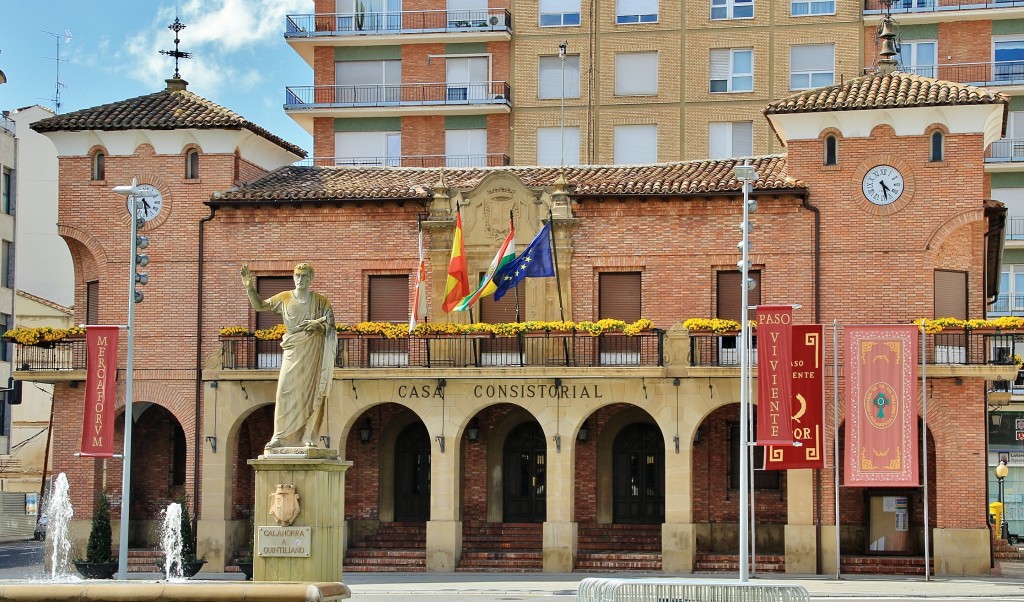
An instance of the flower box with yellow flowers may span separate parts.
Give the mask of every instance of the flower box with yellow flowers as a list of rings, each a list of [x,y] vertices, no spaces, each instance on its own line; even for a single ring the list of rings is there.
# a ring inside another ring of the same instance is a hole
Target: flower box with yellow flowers
[[[576,322],[566,321],[535,321],[500,323],[472,323],[426,322],[420,323],[410,332],[407,323],[373,322],[362,322],[353,325],[335,324],[339,338],[353,338],[357,337],[394,339],[411,337],[418,338],[452,338],[457,337],[490,338],[494,337],[513,338],[523,335],[552,336],[576,336],[583,335],[596,336],[607,334],[631,336],[649,332],[654,328],[653,321],[643,318],[632,323],[611,319],[603,319],[595,322],[587,321]],[[280,340],[285,332],[283,323],[273,327],[252,332],[243,327],[235,326],[225,327],[220,330],[221,339],[245,337],[254,337],[259,340]]]
[[[79,326],[74,326],[66,329],[49,327],[20,327],[5,331],[2,338],[6,341],[12,342],[27,346],[52,347],[55,342],[66,340],[79,340],[85,337],[85,329]]]

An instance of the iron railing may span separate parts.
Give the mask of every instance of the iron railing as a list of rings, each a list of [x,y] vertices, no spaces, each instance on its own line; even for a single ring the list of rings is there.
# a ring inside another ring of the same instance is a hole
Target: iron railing
[[[489,32],[511,32],[511,12],[505,9],[479,9],[473,10],[392,11],[364,11],[360,13],[309,14],[287,15],[286,20],[285,38],[350,36],[359,35],[392,35],[422,33]]]
[[[1024,293],[1000,293],[997,297],[995,303],[989,307],[988,314],[1002,316],[1024,316]]]
[[[286,88],[285,109],[368,107],[445,105],[510,105],[510,85],[503,81],[484,82],[454,82],[323,86],[299,86]]]
[[[37,371],[85,370],[86,365],[86,343],[85,339],[66,339],[34,346],[14,344],[14,366],[16,370]]]
[[[979,365],[994,364],[1007,365],[1013,363],[1014,345],[1017,340],[1024,344],[1024,334],[991,334],[967,332],[952,332],[944,331],[928,336],[927,363],[941,365]],[[729,334],[710,334],[702,336],[690,336],[689,366],[716,367],[739,367],[739,357],[737,348],[738,336]],[[751,365],[756,365],[756,343],[755,348],[750,350]]]
[[[395,167],[456,167],[460,168],[490,166],[488,167],[506,166],[510,164],[510,159],[507,154],[499,153],[487,153],[472,155],[406,155],[395,157],[317,157],[309,158],[296,162],[295,165],[304,166],[372,166]]]
[[[555,366],[579,367],[622,366],[663,366],[663,331],[654,330],[630,336],[614,333],[593,336],[581,333],[554,334],[550,333],[532,333],[511,337],[499,337],[472,335],[441,335],[434,337],[414,337],[391,339],[375,336],[340,336],[335,366],[339,368],[393,368],[414,367],[433,368]],[[278,341],[264,341],[249,337],[222,338],[222,361],[224,369],[276,369],[280,367],[281,351]]]
[[[1024,139],[1008,139],[999,140],[992,143],[987,151],[985,161],[988,162],[1009,162],[1024,161]]]
[[[899,14],[923,12],[934,12],[949,11],[1024,7],[1024,0],[894,0],[892,4],[892,14]],[[879,0],[865,0],[864,7],[864,14],[880,14],[886,11]]]
[[[936,79],[974,85],[994,87],[1024,84],[1024,61],[994,61],[990,62],[962,63],[951,63],[935,65],[902,66],[902,71]],[[865,67],[865,74],[873,72],[874,67]]]

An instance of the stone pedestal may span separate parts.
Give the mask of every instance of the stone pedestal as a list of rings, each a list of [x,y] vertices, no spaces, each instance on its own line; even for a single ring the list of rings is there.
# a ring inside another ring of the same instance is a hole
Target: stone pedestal
[[[299,498],[298,502],[300,511],[290,526],[298,533],[310,528],[308,541],[301,536],[283,538],[261,548],[259,537],[254,550],[254,581],[341,582],[345,546],[345,521],[344,506],[345,472],[353,462],[338,460],[336,450],[313,448],[280,448],[249,462],[256,472],[255,525],[258,533],[261,527],[278,527],[275,518],[269,514],[271,499],[279,484],[292,485]]]

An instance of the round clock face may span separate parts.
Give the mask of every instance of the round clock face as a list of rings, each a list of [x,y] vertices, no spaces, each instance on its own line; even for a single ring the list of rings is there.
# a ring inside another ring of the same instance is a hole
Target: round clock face
[[[127,206],[130,213],[131,211],[131,203],[135,200],[138,215],[148,222],[155,218],[161,210],[162,206],[162,195],[156,187],[148,184],[141,184],[136,187],[144,194],[137,196],[129,196],[127,199]]]
[[[898,200],[904,192],[904,179],[901,173],[894,167],[882,164],[868,170],[863,179],[862,188],[864,196],[871,202],[877,205],[888,205]]]

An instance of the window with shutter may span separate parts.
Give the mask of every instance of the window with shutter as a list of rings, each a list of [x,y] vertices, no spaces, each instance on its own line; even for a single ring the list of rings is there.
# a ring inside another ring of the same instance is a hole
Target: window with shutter
[[[580,133],[580,127],[546,127],[537,129],[537,165],[579,165]],[[559,152],[564,153],[560,161]]]
[[[99,281],[91,281],[86,283],[86,324],[95,325],[99,324]]]
[[[742,274],[739,270],[718,271],[716,288],[717,304],[717,317],[741,322],[742,315],[741,290]],[[739,365],[738,344],[738,336],[722,336],[718,340],[719,363],[723,365]],[[748,291],[748,307],[761,304],[761,271],[750,270],[747,275],[757,283],[753,289]],[[756,336],[753,335],[750,355],[751,365],[756,361]],[[752,318],[753,314],[748,312],[748,319]]]
[[[564,98],[579,98],[580,94],[580,55],[566,55],[564,62],[559,56],[539,56],[538,76],[538,99],[559,99],[563,97],[563,68],[564,70]]]
[[[735,157],[749,156],[753,154],[752,145],[752,122],[747,121],[743,122],[714,122],[709,124],[709,159],[721,159]]]
[[[615,54],[615,95],[620,96],[647,95],[658,95],[658,52],[623,52]]]
[[[947,317],[962,319],[968,319],[967,286],[967,272],[958,271],[936,270],[934,274],[934,318]]]
[[[409,321],[410,309],[410,287],[408,275],[375,275],[368,278],[368,302],[367,315],[370,322],[404,323]],[[379,340],[370,340],[368,346],[370,365],[380,367],[388,366],[393,367],[407,366],[409,362],[408,357],[409,339],[381,339]]]
[[[613,127],[613,163],[618,164],[644,164],[657,162],[658,133],[657,125],[621,125]]]
[[[266,300],[279,293],[294,289],[294,279],[290,276],[266,276],[257,278],[257,293],[261,300]],[[256,312],[256,329],[267,329],[284,322],[281,316],[271,311],[263,311],[261,312]]]
[[[813,88],[830,85],[834,82],[835,48],[834,44],[815,44],[811,45],[795,45],[791,47],[790,66],[791,77],[790,89],[795,90]]]
[[[640,272],[624,272],[618,273],[608,272],[599,274],[598,319],[608,318],[622,320],[629,324],[640,319],[642,310],[642,276]],[[629,365],[640,364],[640,340],[634,337],[615,337],[601,336],[599,348],[601,365]]]

